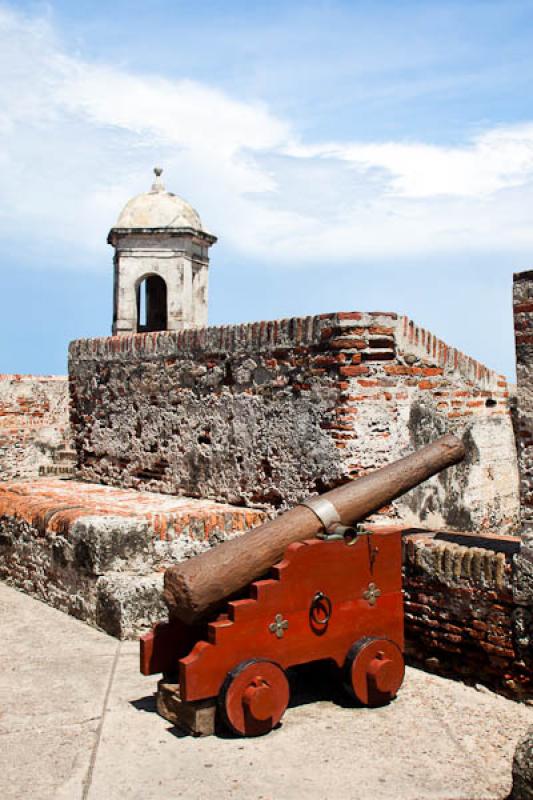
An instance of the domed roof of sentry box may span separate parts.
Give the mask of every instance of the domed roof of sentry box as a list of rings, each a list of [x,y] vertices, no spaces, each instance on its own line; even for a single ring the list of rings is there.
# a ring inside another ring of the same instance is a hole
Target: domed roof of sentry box
[[[204,231],[199,215],[185,200],[166,190],[161,180],[162,168],[154,167],[155,179],[150,191],[135,196],[126,204],[119,216],[114,228],[123,229],[135,229],[158,228],[178,229],[187,228],[200,231]]]

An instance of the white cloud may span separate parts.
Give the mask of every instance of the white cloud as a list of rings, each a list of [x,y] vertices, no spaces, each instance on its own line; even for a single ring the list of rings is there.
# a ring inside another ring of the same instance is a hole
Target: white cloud
[[[481,134],[462,147],[440,147],[423,143],[345,144],[327,144],[315,146],[296,146],[289,149],[288,153],[296,157],[321,157],[336,158],[365,169],[381,168],[390,174],[389,193],[406,198],[432,198],[440,196],[471,197],[475,198],[489,195],[501,189],[523,185],[533,180],[533,124],[510,127],[503,127]]]
[[[72,267],[103,249],[107,231],[130,196],[149,187],[151,165],[162,161],[168,187],[190,200],[198,208],[207,225],[231,247],[247,255],[277,263],[336,262],[471,249],[521,250],[533,247],[533,124],[489,130],[456,147],[443,147],[421,142],[357,143],[306,143],[295,126],[259,103],[240,102],[217,89],[187,80],[169,80],[159,76],[132,74],[116,66],[91,63],[67,52],[46,19],[24,16],[5,7],[0,9],[0,148],[0,235],[29,243],[42,242],[61,259],[73,247]]]

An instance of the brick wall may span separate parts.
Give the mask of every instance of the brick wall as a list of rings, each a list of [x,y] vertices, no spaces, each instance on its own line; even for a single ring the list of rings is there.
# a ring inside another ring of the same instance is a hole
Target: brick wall
[[[68,404],[68,382],[66,377],[20,375],[0,375],[0,480],[33,478],[41,475],[54,475],[65,477],[72,473],[74,457],[70,432]]]
[[[479,536],[471,535],[418,533],[404,538],[404,581],[406,636],[406,652],[410,662],[439,673],[489,685],[496,689],[519,697],[530,695],[533,690],[533,654],[530,648],[529,626],[531,621],[515,590],[519,564],[517,557],[521,541],[516,537],[492,535]]]
[[[303,318],[206,329],[74,341],[69,348],[69,365],[73,428],[81,478],[115,485],[222,500],[232,503],[280,509],[308,495],[375,469],[450,430],[465,436],[468,454],[466,463],[432,479],[386,512],[409,523],[437,527],[512,529],[518,522],[518,478],[507,381],[441,341],[406,318],[388,313],[346,312]]]
[[[406,537],[404,551],[404,577],[407,654],[412,662],[438,672],[483,683],[520,697],[532,696],[533,690],[533,471],[533,270],[514,275],[514,312],[517,364],[517,399],[516,422],[520,484],[522,526],[520,538],[498,535],[417,534]]]

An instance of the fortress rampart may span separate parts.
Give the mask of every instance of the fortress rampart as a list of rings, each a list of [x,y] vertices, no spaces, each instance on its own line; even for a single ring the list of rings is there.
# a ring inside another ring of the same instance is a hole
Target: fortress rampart
[[[118,486],[207,498],[276,512],[304,498],[382,466],[449,430],[465,436],[468,452],[466,462],[429,481],[383,512],[409,525],[464,530],[516,530],[519,517],[517,462],[507,380],[394,313],[337,312],[318,316],[197,330],[152,333],[76,341],[70,345],[69,360],[72,423],[78,460],[78,478]]]

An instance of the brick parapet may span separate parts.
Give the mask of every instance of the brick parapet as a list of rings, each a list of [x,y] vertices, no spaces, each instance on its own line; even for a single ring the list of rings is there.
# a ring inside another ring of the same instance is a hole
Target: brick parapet
[[[343,346],[343,339],[363,337],[353,347],[374,351],[374,359],[377,350],[383,350],[382,358],[386,361],[389,350],[398,350],[443,370],[448,377],[457,374],[483,389],[497,391],[508,386],[505,378],[457,349],[449,346],[430,332],[418,326],[407,317],[390,312],[334,312],[336,313],[178,331],[169,331],[75,340],[69,345],[69,357],[74,361],[118,361],[134,357],[144,360],[177,356],[181,357],[202,355],[206,353],[221,354],[237,351],[253,353],[269,352],[276,348],[306,346],[327,347],[327,341],[333,341],[333,348],[342,352],[351,351],[350,342]]]
[[[278,346],[318,345],[332,334],[331,326],[339,325],[338,314],[325,315],[219,326],[199,329],[188,329],[174,332],[169,331],[75,340],[69,345],[69,358],[75,360],[120,360],[133,356],[141,359],[164,358],[176,355],[182,357],[208,353],[221,354],[238,350],[251,353],[269,351]]]
[[[506,377],[490,369],[480,362],[465,354],[461,351],[448,345],[429,331],[416,325],[412,320],[405,316],[400,318],[397,334],[398,348],[406,354],[414,355],[419,359],[435,365],[443,370],[443,374],[451,378],[455,375],[460,375],[466,382],[483,390],[502,394],[508,390]]]

